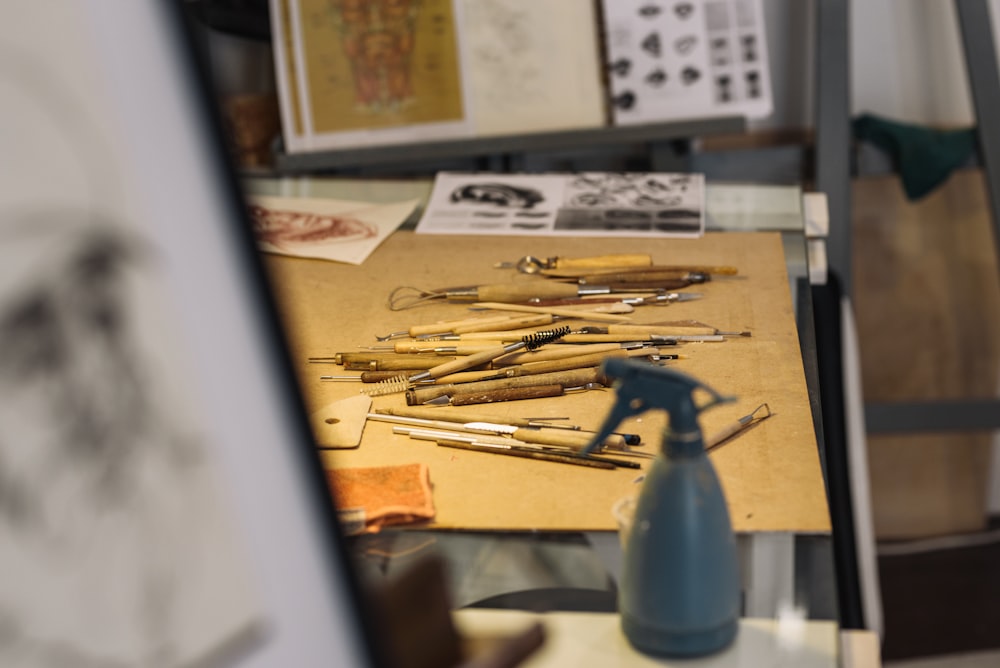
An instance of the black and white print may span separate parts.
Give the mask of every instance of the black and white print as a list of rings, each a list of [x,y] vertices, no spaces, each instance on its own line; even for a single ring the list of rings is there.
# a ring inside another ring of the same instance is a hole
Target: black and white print
[[[666,0],[654,3],[647,0],[603,0],[605,29],[608,36],[605,54],[609,76],[609,99],[615,124],[648,123],[675,119],[738,115],[759,118],[771,113],[772,104],[761,0]]]
[[[588,172],[577,174],[554,174],[522,175],[439,173],[428,205],[417,227],[417,233],[488,234],[517,234],[530,233],[549,236],[701,236],[704,228],[704,177],[698,174]]]

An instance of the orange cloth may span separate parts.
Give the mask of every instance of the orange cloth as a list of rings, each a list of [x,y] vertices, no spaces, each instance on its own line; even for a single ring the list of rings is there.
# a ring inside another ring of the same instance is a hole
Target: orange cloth
[[[325,471],[337,506],[337,511],[345,532],[351,534],[378,532],[384,526],[424,522],[433,519],[435,514],[427,464],[420,463],[362,468],[333,469]]]

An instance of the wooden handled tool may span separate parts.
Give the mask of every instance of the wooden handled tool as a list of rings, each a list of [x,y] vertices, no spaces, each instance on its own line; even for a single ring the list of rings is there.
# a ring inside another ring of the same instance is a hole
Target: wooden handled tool
[[[623,266],[609,267],[601,271],[594,271],[589,268],[558,268],[543,270],[539,273],[550,278],[579,278],[583,276],[614,273],[649,272],[688,272],[730,276],[738,274],[738,269],[733,266],[705,265],[652,265],[628,267]]]
[[[439,385],[419,386],[406,391],[406,401],[408,405],[420,405],[442,396],[458,393],[487,392],[498,390],[555,384],[564,387],[579,387],[594,383],[606,384],[606,377],[599,373],[598,368],[592,367],[563,372],[550,373],[468,383]]]
[[[449,360],[457,358],[431,355],[423,356],[408,354],[360,352],[345,352],[336,354],[335,359],[328,362],[342,365],[345,370],[367,371],[392,370],[398,371],[427,369]]]
[[[524,304],[509,304],[501,302],[479,302],[473,305],[476,308],[485,308],[495,310],[545,314],[549,314],[569,318],[574,318],[607,322],[630,322],[631,318],[625,315],[602,313],[569,308],[555,307],[542,307]]]
[[[443,363],[413,375],[409,378],[409,382],[417,382],[422,380],[439,378],[448,374],[467,369],[489,362],[496,358],[521,349],[533,350],[558,339],[570,331],[570,327],[562,327],[547,331],[536,332],[523,336],[519,341]]]
[[[517,316],[505,315],[487,318],[471,319],[447,327],[443,324],[435,325],[423,325],[410,327],[408,331],[411,337],[417,337],[448,333],[455,334],[489,331],[503,331],[531,327],[551,325],[555,317],[550,313],[538,313],[534,314]]]
[[[521,449],[510,446],[483,445],[464,441],[442,439],[436,441],[438,446],[469,450],[480,452],[525,458],[529,459],[609,470],[613,470],[618,467],[615,463],[599,460],[599,459],[532,449]]]
[[[555,384],[520,387],[514,387],[489,391],[457,392],[451,394],[449,404],[453,406],[475,405],[480,404],[529,399],[558,396],[562,395],[564,391],[563,386]]]
[[[498,263],[495,267],[500,268],[507,268],[516,267],[520,272],[529,274],[543,272],[549,270],[585,270],[592,271],[596,269],[634,266],[639,267],[652,265],[652,256],[644,254],[611,254],[607,255],[573,258],[557,257],[540,258],[528,255],[521,258],[515,263],[507,262]]]

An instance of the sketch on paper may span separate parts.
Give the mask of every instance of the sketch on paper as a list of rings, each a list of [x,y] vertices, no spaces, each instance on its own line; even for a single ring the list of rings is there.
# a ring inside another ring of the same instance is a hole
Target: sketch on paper
[[[378,235],[378,229],[373,225],[349,216],[325,215],[298,211],[276,210],[268,209],[258,205],[252,205],[248,208],[256,238],[262,242],[283,250],[289,250],[297,245],[345,242],[372,238]]]
[[[460,23],[464,38],[464,53],[477,135],[512,134],[571,128],[598,127],[605,125],[595,10],[592,3],[575,0],[460,0]]]
[[[373,204],[365,202],[317,198],[266,196],[253,196],[247,204],[258,247],[261,251],[286,255],[360,264],[394,231],[412,214],[418,200],[410,200],[387,204]]]
[[[0,665],[23,668],[193,666],[222,653],[249,649],[260,639],[261,617],[245,557],[209,455],[209,445],[178,380],[179,343],[169,334],[155,246],[142,234],[142,222],[121,215],[128,207],[116,199],[119,170],[82,105],[75,104],[62,81],[29,54],[0,49],[0,104],[6,112],[0,135],[8,160],[19,168],[2,173],[7,188],[0,192],[0,571]]]

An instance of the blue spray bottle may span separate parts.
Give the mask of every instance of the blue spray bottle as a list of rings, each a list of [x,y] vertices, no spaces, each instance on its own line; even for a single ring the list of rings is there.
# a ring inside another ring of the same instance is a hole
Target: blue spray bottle
[[[619,604],[622,628],[630,643],[642,653],[658,656],[694,657],[709,654],[729,646],[736,634],[739,620],[741,589],[736,541],[722,487],[705,450],[697,415],[715,404],[734,400],[720,395],[691,377],[669,369],[635,361],[615,358],[605,361],[601,370],[616,383],[617,399],[613,409],[586,451],[592,450],[617,428],[622,420],[654,408],[669,412],[669,423],[660,452],[645,475],[625,549]],[[711,399],[698,407],[692,394],[700,388],[707,391]]]

